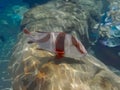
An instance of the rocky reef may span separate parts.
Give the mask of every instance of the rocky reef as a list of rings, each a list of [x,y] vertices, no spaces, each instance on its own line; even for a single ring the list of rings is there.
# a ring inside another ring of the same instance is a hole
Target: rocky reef
[[[99,1],[94,2],[94,0],[90,1],[91,2],[86,2],[83,0],[76,1],[70,0],[60,0],[54,1],[54,0],[46,4],[39,6],[35,6],[37,7],[33,8],[26,13],[25,12],[24,18],[22,24],[22,30],[25,26],[26,27],[31,31],[32,30],[37,31],[35,30],[50,31],[63,31],[68,33],[72,33],[78,37],[81,41],[87,45],[90,43],[89,32],[94,32],[91,30],[95,30],[92,28],[100,21],[100,17],[99,14],[102,8],[102,6],[100,9],[101,2]],[[93,5],[96,4],[100,7],[99,8],[96,6]],[[97,29],[95,32],[98,33]],[[86,5],[86,7],[83,6]],[[97,18],[94,18],[95,17]]]
[[[28,44],[27,41],[27,37],[25,34],[21,33],[19,37],[20,39],[14,50],[13,54],[11,57],[11,62],[9,68],[11,72],[13,79],[13,90],[119,90],[120,88],[120,77],[115,74],[107,68],[104,64],[94,57],[88,53],[87,55],[81,58],[67,58],[65,57],[61,59],[54,59],[55,55],[49,52],[42,50],[38,50],[36,44]],[[74,35],[81,40],[83,44],[87,47],[91,42],[89,36],[89,34],[93,29],[97,34],[98,32],[95,26],[99,21],[99,14],[102,8],[103,7],[100,8],[102,2],[100,0],[96,1],[94,0],[88,1],[82,0],[76,1],[78,0],[55,0],[57,1],[52,0],[52,1],[46,4],[39,6],[37,6],[31,9],[26,13],[25,12],[24,18],[22,22],[21,29],[26,28],[32,32],[39,31],[47,31],[51,32],[56,31],[60,32],[63,31],[67,33],[70,33]],[[93,19],[94,15],[95,16],[97,17]],[[95,6],[93,5],[98,4]],[[91,41],[94,42],[95,40]],[[86,7],[83,6],[86,5]]]
[[[109,10],[105,11],[104,15],[102,16],[105,17],[101,25],[100,30],[100,34],[103,39],[102,41],[101,39],[101,43],[106,46],[111,47],[113,47],[120,46],[120,15],[119,17],[120,11],[120,5],[119,7],[120,1],[118,0],[113,0],[115,1],[110,1],[109,0],[110,4],[108,7]]]
[[[90,55],[89,54],[84,57],[80,58],[69,58],[55,59],[53,54],[49,52],[40,50],[36,50],[37,46],[36,44],[31,44],[31,45],[27,43],[27,40],[25,35],[22,35],[20,40],[16,47],[16,48],[11,59],[12,59],[9,69],[11,69],[11,73],[13,76],[13,90],[58,90],[97,90],[119,90],[120,88],[120,77],[119,77],[112,72],[101,62],[94,57]]]

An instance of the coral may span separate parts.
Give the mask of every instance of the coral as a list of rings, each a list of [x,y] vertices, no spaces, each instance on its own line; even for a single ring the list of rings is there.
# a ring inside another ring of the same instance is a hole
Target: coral
[[[120,35],[120,15],[119,17],[120,12],[120,8],[119,4],[120,2],[116,0],[117,1],[110,1],[109,10],[110,11],[106,11],[104,15],[102,16],[105,17],[104,22],[103,21],[101,27],[100,25],[100,29],[99,33],[102,38],[104,38],[102,42],[102,44],[107,46],[110,47],[115,47],[120,45],[120,39],[119,41]]]

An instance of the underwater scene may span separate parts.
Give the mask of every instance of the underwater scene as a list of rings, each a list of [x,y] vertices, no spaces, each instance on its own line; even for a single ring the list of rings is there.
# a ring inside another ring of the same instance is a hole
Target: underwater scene
[[[0,90],[120,90],[120,0],[0,0]]]

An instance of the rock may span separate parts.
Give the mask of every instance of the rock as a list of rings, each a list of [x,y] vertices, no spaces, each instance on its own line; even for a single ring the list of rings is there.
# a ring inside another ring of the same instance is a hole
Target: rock
[[[41,0],[43,1],[39,0],[23,0],[23,2],[28,3],[30,7],[34,7],[35,5],[39,5],[44,4],[50,1],[51,0]]]
[[[23,18],[23,14],[27,11],[28,11],[28,6],[26,4],[22,3],[19,5],[13,5],[12,7],[8,7],[6,10],[6,13],[4,14],[8,15],[6,17],[10,19],[11,19],[12,23],[11,21],[11,25],[13,22],[13,26],[14,25],[18,24],[16,25],[20,24],[20,23]],[[8,22],[9,22],[9,21],[8,20]]]
[[[113,47],[120,46],[120,38],[107,38],[109,39],[104,39],[100,41],[101,43],[102,44],[109,47]]]
[[[22,36],[14,51],[14,52],[11,58],[13,60],[12,61],[9,68],[13,77],[13,90],[40,90],[38,89],[43,90],[97,90],[119,90],[120,88],[120,77],[119,77],[112,72],[101,62],[91,55],[88,54],[88,55],[82,58],[70,58],[54,59],[54,55],[46,51],[37,50],[37,45],[33,44],[29,44],[28,45],[27,40],[25,35],[22,35]]]
[[[119,7],[120,1],[119,0],[111,1],[113,0],[109,1],[110,5],[109,6],[109,10],[105,12],[105,13],[102,18],[105,17],[107,17],[103,19],[105,20],[103,21],[101,26],[100,27],[100,36],[104,38],[103,40],[102,38],[102,44],[109,47],[115,47],[120,45],[120,38],[119,40],[120,36],[120,27],[119,29],[120,23],[120,15],[119,17],[120,11],[120,5]]]
[[[68,33],[72,33],[78,37],[85,45],[88,45],[90,41],[89,38],[88,30],[92,30],[93,29],[92,26],[96,25],[97,21],[99,21],[100,16],[99,18],[100,9],[102,8],[97,8],[99,7],[93,5],[95,4],[94,0],[90,1],[91,2],[86,2],[83,0],[79,0],[78,2],[71,0],[70,1],[60,0],[54,1],[54,0],[46,4],[39,6],[35,6],[37,7],[33,8],[26,13],[25,12],[24,18],[22,24],[22,30],[25,27],[27,27],[30,31],[34,29],[34,31],[38,30],[47,31],[64,31]],[[95,20],[93,19],[94,15],[96,17]],[[86,7],[83,6],[86,5]],[[93,13],[90,13],[91,12]]]

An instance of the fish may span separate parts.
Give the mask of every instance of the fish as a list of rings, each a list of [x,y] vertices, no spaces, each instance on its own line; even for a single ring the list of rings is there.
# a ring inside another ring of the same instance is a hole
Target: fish
[[[28,42],[29,44],[33,43],[37,43],[38,45],[38,49],[42,50],[46,50],[55,54],[55,57],[58,59],[60,59],[64,57],[75,58],[80,58],[86,55],[87,53],[87,51],[84,46],[81,42],[81,41],[77,39],[77,38],[70,34],[63,32],[45,32],[37,31],[34,33],[29,32],[29,30],[25,29],[24,28],[23,32],[28,35]]]

